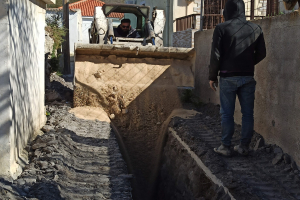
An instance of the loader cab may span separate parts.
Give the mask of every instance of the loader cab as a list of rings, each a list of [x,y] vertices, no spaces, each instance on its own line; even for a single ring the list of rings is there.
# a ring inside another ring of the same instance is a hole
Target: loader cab
[[[104,15],[108,18],[113,18],[113,24],[114,28],[117,28],[123,18],[130,19],[131,21],[131,27],[137,30],[139,34],[143,37],[145,36],[145,25],[149,18],[150,7],[148,6],[143,6],[127,4],[105,4],[103,5],[103,9]],[[118,21],[116,17],[121,17]]]
[[[91,44],[97,44],[104,45],[108,44],[119,45],[140,45],[145,46],[150,45],[159,46],[163,46],[163,31],[165,23],[165,16],[163,10],[155,10],[155,16],[157,17],[152,18],[152,21],[149,20],[150,11],[150,7],[146,6],[130,4],[105,4],[101,7],[95,7],[94,19],[89,30],[89,36]],[[134,28],[140,37],[135,37],[135,35],[130,35],[133,37],[128,37],[128,35],[123,34],[119,34],[115,36],[116,29],[121,23],[121,19],[130,19],[130,24],[132,28]],[[119,37],[121,35],[124,37]]]
[[[132,40],[139,42],[138,41],[142,42],[146,36],[147,38],[148,36],[148,31],[147,33],[146,23],[149,19],[150,6],[145,6],[126,4],[104,4],[102,8],[103,12],[106,17],[107,18],[112,20],[113,27],[114,31],[115,31],[120,24],[122,19],[130,19],[131,23],[131,27],[137,31],[140,38],[133,38],[113,37],[114,41],[118,42]]]

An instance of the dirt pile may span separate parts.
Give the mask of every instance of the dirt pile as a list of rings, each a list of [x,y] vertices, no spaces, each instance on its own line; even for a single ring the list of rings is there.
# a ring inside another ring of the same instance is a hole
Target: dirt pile
[[[72,109],[68,111],[73,114],[78,118],[89,120],[97,120],[107,122],[111,122],[107,114],[102,108],[96,107],[91,107],[87,106],[85,107],[80,107],[72,108]]]
[[[74,98],[74,107],[81,106],[86,106],[103,107],[108,113],[117,115],[123,112],[127,112],[126,108],[144,91],[151,86],[156,87],[164,86],[163,90],[155,92],[151,95],[158,95],[169,88],[165,87],[188,86],[192,86],[194,85],[191,61],[146,58],[142,59],[134,58],[122,58],[114,56],[109,56],[108,58],[97,56],[82,56],[77,58],[76,65],[75,76],[76,86]]]

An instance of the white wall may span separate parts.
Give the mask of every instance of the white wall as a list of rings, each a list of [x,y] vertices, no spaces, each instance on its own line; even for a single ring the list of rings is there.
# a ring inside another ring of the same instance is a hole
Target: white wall
[[[93,17],[89,17],[83,16],[82,19],[82,42],[85,43],[89,43],[89,34],[88,30],[91,26],[92,20],[93,22]]]
[[[0,0],[0,38],[2,50],[0,52],[0,58],[1,62],[0,69],[0,175],[2,176],[15,178],[21,171],[21,167],[26,161],[26,157],[22,156],[22,152],[29,139],[35,136],[35,135],[45,123],[44,90],[45,86],[44,81],[44,51],[45,33],[44,29],[45,25],[45,3],[40,0]]]
[[[10,99],[11,91],[9,81],[9,70],[10,66],[9,49],[9,36],[8,32],[9,28],[9,22],[7,14],[9,6],[4,0],[0,0],[0,44],[1,48],[0,55],[0,59],[1,63],[0,68],[0,157],[0,169],[1,175],[4,174],[9,175],[10,173],[9,169],[10,165],[10,153],[9,155],[10,147],[10,133],[12,128],[12,124],[11,120],[12,116],[11,102]]]
[[[82,21],[81,10],[79,9],[76,11],[78,12],[70,11],[69,16],[69,25],[70,29],[69,33],[70,45],[70,53],[73,54],[74,54],[74,44],[80,42],[82,42]]]
[[[196,12],[194,12],[194,8],[197,7],[197,4],[193,2],[189,3],[188,4],[186,0],[175,0],[173,6],[173,23],[173,27],[174,33],[176,30],[176,19],[182,17],[187,16],[192,14],[196,14]]]

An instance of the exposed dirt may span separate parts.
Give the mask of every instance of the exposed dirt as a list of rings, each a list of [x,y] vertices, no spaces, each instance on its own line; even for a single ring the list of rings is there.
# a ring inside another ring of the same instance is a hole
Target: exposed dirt
[[[188,61],[180,60],[158,59],[148,58],[141,59],[135,58],[125,58],[113,56],[106,57],[94,56],[77,57],[75,75],[76,85],[74,99],[74,107],[83,106],[103,107],[109,114],[119,115],[123,112],[128,112],[127,107],[146,90],[151,86],[164,86],[166,87],[151,94],[149,94],[154,96],[168,89],[166,86],[170,87],[183,86],[193,86],[192,64]],[[177,91],[172,95],[176,95]]]
[[[263,139],[259,134],[255,133],[251,143],[252,150],[249,156],[245,157],[233,152],[233,157],[224,157],[217,154],[213,151],[213,147],[219,146],[221,139],[221,124],[219,111],[219,107],[209,104],[197,109],[201,112],[191,119],[185,119],[178,117],[174,117],[170,123],[170,127],[174,129],[181,138],[201,159],[205,164],[224,184],[234,196],[237,199],[300,199],[300,176],[298,168],[295,163],[287,154],[284,154],[280,148],[274,145],[267,145],[263,143]],[[236,125],[235,132],[233,139],[233,145],[239,144],[239,134],[241,130],[241,126]],[[168,177],[161,176],[160,183],[166,185],[171,184],[175,181]],[[182,152],[178,151],[179,157]]]
[[[193,86],[193,81],[192,66],[190,61],[157,59],[149,58],[145,59],[129,58],[121,58],[113,56],[106,58],[98,56],[86,56],[81,58],[77,58],[75,75],[76,81],[76,85],[74,97],[74,106],[89,106],[102,107],[110,116],[119,131],[129,156],[130,162],[133,167],[133,175],[138,178],[132,182],[134,189],[133,194],[136,199],[151,199],[156,173],[160,151],[160,132],[162,124],[174,109],[181,107],[181,102],[177,86]]]
[[[47,103],[47,113],[48,111],[47,123],[42,130],[46,133],[36,138],[33,142],[28,145],[27,149],[29,153],[29,164],[25,166],[23,173],[17,179],[12,182],[4,180],[0,180],[0,199],[50,199],[48,200],[71,199],[132,199],[131,194],[131,180],[133,176],[127,172],[127,168],[120,151],[114,132],[111,127],[108,117],[90,114],[88,116],[89,119],[80,119],[74,115],[78,116],[90,108],[77,109],[72,111],[75,115],[70,113],[71,103],[65,100],[66,92],[72,93],[71,89],[64,86],[70,84],[64,82],[61,78],[54,75],[54,81],[48,92],[59,91],[60,99],[55,100]]]

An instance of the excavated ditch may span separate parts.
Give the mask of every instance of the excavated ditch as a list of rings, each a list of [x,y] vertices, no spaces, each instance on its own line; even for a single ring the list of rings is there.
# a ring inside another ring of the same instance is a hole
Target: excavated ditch
[[[188,86],[193,85],[192,76],[191,65],[188,61],[156,59],[119,58],[112,56],[108,57],[109,58],[85,56],[76,58],[76,69],[75,76],[76,88],[74,92],[74,106],[88,106],[101,107],[107,112],[120,135],[129,156],[129,161],[135,177],[132,182],[134,190],[133,195],[135,199],[150,199],[154,189],[155,177],[153,169],[157,168],[158,158],[160,154],[158,144],[161,128],[163,123],[171,113],[173,109],[181,107],[181,102],[178,94],[177,85],[184,84]],[[182,68],[182,65],[187,65],[185,72]]]
[[[191,93],[178,90],[178,86],[193,86],[193,67],[189,61],[156,59],[120,58],[112,56],[106,58],[98,56],[84,56],[76,58],[74,107],[89,106],[102,107],[108,113],[124,147],[123,151],[128,155],[127,162],[134,176],[132,183],[134,199],[242,199],[296,199],[300,199],[299,182],[299,172],[298,168],[288,155],[284,154],[280,148],[266,147],[261,136],[256,135],[251,145],[255,151],[251,153],[249,157],[241,158],[237,155],[227,159],[215,154],[212,149],[220,144],[220,117],[218,107],[203,106],[212,111],[212,115],[186,112],[182,115],[174,114],[174,110],[183,108],[182,100],[191,98]],[[274,173],[281,164],[284,173],[278,177]],[[238,143],[240,128],[238,125],[235,134],[234,144]],[[261,148],[265,148],[269,152],[274,150],[274,154],[265,155]],[[284,175],[293,180],[286,181]],[[282,183],[288,183],[288,188]],[[269,170],[263,170],[266,166]],[[249,163],[258,163],[253,165]]]
[[[37,137],[27,148],[30,161],[18,179],[11,182],[0,178],[0,199],[114,199],[171,200],[194,199],[198,200],[215,199],[300,199],[300,176],[298,168],[294,161],[278,147],[264,144],[261,136],[256,133],[251,145],[254,150],[247,158],[236,155],[231,158],[223,158],[212,151],[213,147],[218,146],[220,141],[220,124],[219,107],[211,105],[197,107],[193,104],[182,103],[193,96],[188,90],[179,90],[177,86],[194,84],[188,79],[192,72],[192,67],[185,61],[142,59],[131,59],[103,58],[94,56],[88,59],[92,62],[86,62],[86,58],[78,58],[77,67],[82,65],[82,70],[77,70],[73,102],[75,108],[71,109],[73,85],[52,74],[52,91],[48,91],[48,100],[56,92],[60,93],[46,106],[49,113],[47,124],[43,129],[45,134]],[[236,126],[234,144],[238,143],[240,127]],[[187,65],[186,71],[179,68],[182,64]]]
[[[163,149],[166,143],[167,129],[172,116],[171,114],[174,109],[182,108],[182,101],[184,90],[179,90],[177,86],[193,86],[193,66],[190,61],[186,60],[155,59],[151,58],[122,58],[114,56],[105,57],[97,56],[85,56],[79,55],[76,60],[74,102],[74,106],[79,108],[86,106],[101,107],[108,113],[124,147],[123,152],[128,155],[127,160],[128,166],[135,178],[132,181],[134,199],[165,199],[160,197],[162,187],[158,188],[158,180]],[[205,181],[208,188],[210,188],[215,184]],[[200,170],[197,174],[202,176],[205,174]],[[214,188],[209,191],[214,191],[217,193],[218,188]],[[198,197],[206,196],[198,193]],[[183,171],[189,171],[188,167]]]

